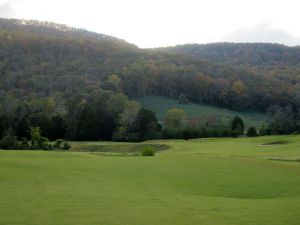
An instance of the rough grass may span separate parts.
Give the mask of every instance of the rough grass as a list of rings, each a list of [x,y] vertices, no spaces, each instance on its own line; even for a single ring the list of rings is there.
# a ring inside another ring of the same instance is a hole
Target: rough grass
[[[215,115],[220,116],[224,122],[229,122],[235,115],[239,115],[243,119],[245,124],[247,127],[254,126],[258,128],[261,126],[266,119],[266,117],[264,114],[257,112],[239,112],[230,110],[223,108],[205,105],[193,104],[192,103],[185,105],[178,104],[178,101],[158,96],[147,96],[139,98],[133,98],[142,104],[142,106],[152,110],[156,113],[158,119],[162,121],[166,113],[169,109],[176,108],[180,108],[186,111],[189,117],[193,117],[197,116],[200,117],[211,115]]]
[[[167,151],[161,151],[153,157],[115,157],[103,156],[90,152],[4,151],[0,151],[0,225],[80,225],[84,224],[103,225],[187,225],[195,224],[217,225],[298,225],[300,217],[300,162],[268,160],[274,157],[281,159],[300,159],[300,136],[272,136],[270,137],[227,139],[211,139],[164,141],[152,141],[141,144],[154,144],[171,146]],[[275,141],[287,141],[287,144],[281,145],[260,146],[261,144]],[[112,143],[113,148],[132,144]],[[98,142],[93,145],[108,145],[109,143]],[[73,143],[79,146],[85,144],[79,143]]]
[[[120,143],[110,144],[106,142],[102,144],[101,144],[90,142],[82,143],[84,144],[74,142],[72,145],[72,151],[87,152],[91,152],[106,153],[106,155],[111,153],[112,154],[118,153],[122,155],[141,155],[141,154],[144,150],[145,149],[149,149],[154,152],[158,152],[166,150],[170,147],[169,146],[165,144],[145,144],[125,143]]]

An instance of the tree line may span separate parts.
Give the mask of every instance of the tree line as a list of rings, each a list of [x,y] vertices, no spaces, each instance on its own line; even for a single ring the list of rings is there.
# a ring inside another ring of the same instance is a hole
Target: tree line
[[[39,102],[38,106],[34,104],[26,104],[18,108],[15,115],[2,115],[0,118],[0,148],[11,148],[38,149],[42,148],[53,149],[53,146],[49,145],[49,141],[61,140],[94,141],[104,140],[123,141],[141,141],[153,139],[185,139],[211,137],[237,137],[243,135],[252,136],[278,134],[293,134],[300,132],[300,114],[298,108],[274,106],[270,108],[268,112],[269,118],[266,124],[258,128],[252,127],[246,128],[242,119],[238,116],[234,117],[230,123],[222,121],[219,116],[199,117],[189,118],[184,110],[180,109],[170,109],[166,114],[162,123],[159,123],[154,112],[148,109],[142,108],[139,103],[131,100],[124,94],[120,90],[120,84],[121,80],[115,75],[111,75],[107,81],[112,90],[99,89],[87,97],[79,93],[67,102],[67,112],[60,112],[56,110],[55,102],[50,99]],[[183,95],[178,101],[183,101]],[[27,144],[30,140],[31,145]]]
[[[276,76],[272,76],[272,69],[265,73],[268,63],[264,63],[264,68],[257,71],[248,67],[238,67],[231,61],[222,65],[217,61],[197,58],[186,54],[165,52],[156,49],[152,50],[140,49],[133,45],[119,39],[67,27],[51,23],[44,23],[37,21],[25,21],[0,19],[0,138],[10,135],[18,140],[22,138],[30,139],[30,127],[40,127],[41,135],[51,140],[61,139],[76,140],[140,140],[158,138],[176,138],[222,136],[237,136],[236,131],[217,119],[204,121],[198,118],[186,119],[178,124],[170,126],[170,121],[166,120],[164,124],[159,124],[153,112],[142,108],[138,103],[128,100],[132,97],[154,94],[176,99],[185,104],[190,101],[197,103],[214,105],[241,111],[252,110],[259,110],[270,114],[270,119],[259,134],[287,134],[297,132],[299,128],[300,89],[299,80],[295,79],[294,63],[284,76],[279,76],[280,70],[274,66]]]

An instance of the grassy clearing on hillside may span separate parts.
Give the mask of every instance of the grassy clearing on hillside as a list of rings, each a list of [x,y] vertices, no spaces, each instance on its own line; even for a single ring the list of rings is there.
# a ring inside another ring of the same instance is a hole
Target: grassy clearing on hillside
[[[147,145],[154,144],[171,146],[167,151],[161,151],[153,157],[116,157],[104,156],[89,152],[5,151],[0,151],[0,225],[64,225],[68,224],[77,225],[87,224],[100,225],[189,225],[194,224],[217,225],[298,225],[300,217],[300,162],[269,160],[275,157],[282,159],[300,159],[300,136],[271,136],[255,138],[234,138],[161,141],[151,141],[143,143]],[[90,145],[109,145],[110,143],[89,142],[85,143],[72,143],[79,146]],[[285,140],[285,144],[262,146],[261,144]],[[111,143],[113,148],[136,144],[124,143]]]
[[[258,129],[266,119],[266,115],[258,112],[239,112],[230,110],[223,108],[205,105],[202,105],[190,103],[185,105],[178,104],[178,100],[169,99],[164,97],[156,96],[144,96],[146,97],[136,98],[133,100],[140,102],[142,106],[152,110],[155,112],[159,120],[163,120],[164,117],[167,111],[173,108],[179,108],[185,110],[188,116],[190,117],[214,115],[221,116],[224,121],[228,122],[236,115],[240,116],[244,121],[244,122],[247,127],[252,126],[256,126]]]

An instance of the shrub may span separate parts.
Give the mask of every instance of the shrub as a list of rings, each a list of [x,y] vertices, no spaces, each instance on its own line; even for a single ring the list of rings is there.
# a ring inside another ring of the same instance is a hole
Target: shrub
[[[142,135],[136,132],[132,132],[134,133],[129,133],[128,136],[128,141],[133,142],[138,142],[143,141],[142,136]]]
[[[128,139],[128,135],[126,129],[124,127],[120,127],[117,132],[113,133],[112,140],[115,141],[127,141]]]
[[[46,143],[45,145],[44,143],[43,150],[49,151],[50,150],[56,149],[53,147],[55,146],[48,143]]]
[[[53,147],[56,149],[61,149],[64,141],[63,139],[57,139],[54,144]]]
[[[249,127],[246,134],[248,137],[254,137],[258,136],[258,135],[257,131],[255,127]]]
[[[142,137],[142,141],[145,140],[153,140],[162,139],[162,133],[159,131],[151,131],[153,132],[149,132],[143,135]]]
[[[65,142],[64,142],[63,146],[63,150],[68,150],[72,147],[71,146],[69,143]]]
[[[181,137],[180,131],[179,129],[171,128],[167,128],[163,130],[162,134],[164,139],[180,139]]]
[[[46,148],[48,144],[49,140],[49,139],[45,137],[41,137],[37,140],[37,144],[38,148]]]
[[[142,152],[142,156],[154,156],[155,154],[155,153],[151,148],[147,147],[145,147]]]
[[[191,138],[193,138],[193,131],[191,129],[187,128],[186,128],[182,130],[181,135],[183,139],[187,140]]]
[[[17,147],[18,146],[18,142],[15,136],[12,136],[8,134],[9,135],[4,136],[0,141],[0,148],[5,149],[13,149]]]
[[[22,150],[29,149],[30,148],[28,140],[24,137],[21,139],[20,148],[20,149],[24,149]]]
[[[264,125],[259,129],[259,135],[263,136],[268,135],[272,134],[271,133],[271,132],[268,126]]]

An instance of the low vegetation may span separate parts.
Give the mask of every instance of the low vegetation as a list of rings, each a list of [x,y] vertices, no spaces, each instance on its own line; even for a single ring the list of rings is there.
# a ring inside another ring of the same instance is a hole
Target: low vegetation
[[[90,152],[105,153],[109,154],[110,153],[119,153],[125,155],[135,155],[135,156],[143,154],[144,151],[151,151],[154,156],[155,152],[158,152],[164,151],[170,148],[167,144],[153,144],[141,143],[135,144],[137,143],[132,144],[128,143],[117,143],[113,144],[109,142],[100,143],[98,142],[73,142],[71,151],[74,152]]]
[[[154,150],[152,148],[146,147],[147,148],[143,148],[142,152],[142,156],[154,156],[155,154]]]
[[[57,139],[53,144],[49,142],[49,139],[40,135],[40,128],[38,127],[30,127],[30,140],[28,141],[25,136],[21,138],[21,142],[16,136],[10,136],[12,135],[8,134],[1,139],[0,140],[0,149],[15,150],[69,150],[72,146],[67,142],[61,139]]]

